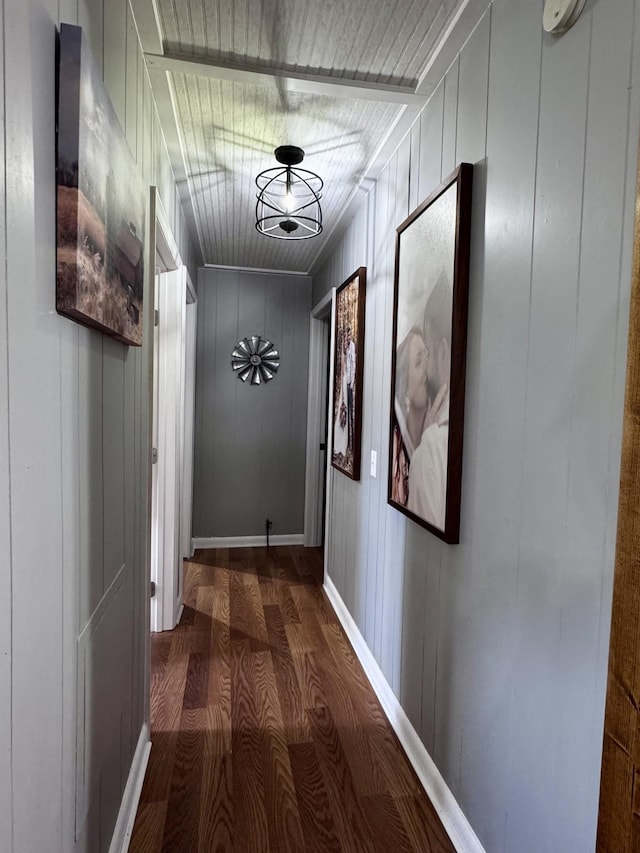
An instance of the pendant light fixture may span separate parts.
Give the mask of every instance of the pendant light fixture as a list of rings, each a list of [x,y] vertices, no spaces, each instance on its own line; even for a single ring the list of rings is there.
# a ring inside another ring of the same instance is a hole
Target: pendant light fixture
[[[297,146],[285,145],[275,149],[275,157],[281,166],[265,170],[256,177],[256,184],[258,188],[256,211],[256,229],[264,235],[280,239],[299,240],[316,236],[322,232],[322,214],[320,203],[323,181],[319,176],[309,170],[297,168],[304,158],[304,151]]]

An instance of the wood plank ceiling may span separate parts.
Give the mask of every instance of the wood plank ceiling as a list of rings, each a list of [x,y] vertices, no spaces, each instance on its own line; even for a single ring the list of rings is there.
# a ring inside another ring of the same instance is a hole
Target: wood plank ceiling
[[[204,264],[309,272],[353,206],[359,187],[375,176],[418,114],[425,100],[424,76],[445,35],[470,0],[195,0],[131,0],[169,152],[193,236]],[[255,175],[276,165],[273,150],[280,144],[298,145],[306,151],[303,165],[324,179],[322,203],[324,230],[320,236],[304,241],[275,240],[259,234],[255,228]]]

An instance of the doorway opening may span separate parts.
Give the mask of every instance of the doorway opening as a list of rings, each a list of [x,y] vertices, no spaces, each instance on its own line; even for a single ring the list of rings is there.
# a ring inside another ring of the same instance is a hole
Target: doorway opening
[[[310,318],[309,362],[309,380],[307,414],[307,438],[305,492],[304,542],[306,547],[324,547],[325,575],[326,571],[327,537],[331,535],[328,523],[330,498],[331,456],[329,421],[330,390],[333,384],[332,363],[335,288],[332,288],[311,311]]]
[[[150,567],[151,592],[150,627],[152,632],[172,630],[179,621],[183,604],[183,582],[182,559],[191,555],[191,489],[193,465],[196,294],[180,256],[167,219],[157,194],[152,193],[152,214],[155,220],[155,253],[153,391],[151,432],[152,436]]]

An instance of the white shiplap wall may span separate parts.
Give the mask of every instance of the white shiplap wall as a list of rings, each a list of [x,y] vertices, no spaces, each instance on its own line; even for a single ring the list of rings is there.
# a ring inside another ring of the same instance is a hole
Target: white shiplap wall
[[[0,584],[4,593],[0,610],[0,849],[11,850],[11,826],[12,806],[11,773],[11,610],[10,514],[11,499],[9,487],[9,427],[8,410],[5,404],[8,399],[8,349],[6,333],[7,321],[7,290],[6,267],[0,263],[0,350]],[[3,167],[0,171],[0,213],[0,258],[6,258],[5,175]],[[4,161],[5,120],[4,101],[4,63],[0,63],[0,160]],[[4,0],[0,0],[0,43],[4,43]]]
[[[541,5],[523,0],[495,0],[390,162],[334,253],[314,278],[313,303],[361,264],[368,266],[362,481],[356,484],[333,471],[329,573],[398,698],[487,851],[514,853],[591,853],[595,843],[615,538],[639,117],[636,2],[607,0],[588,5],[575,27],[560,38],[542,34]],[[386,505],[394,228],[461,160],[475,163],[461,538],[460,546],[447,546]],[[379,453],[378,479],[370,479],[366,462],[372,449]]]
[[[184,260],[191,265],[192,253],[127,0],[95,0],[34,0],[28,3],[1,3],[0,27],[3,61],[0,65],[0,100],[3,106],[0,130],[0,256],[5,260],[0,269],[0,580],[3,592],[0,608],[0,850],[24,853],[107,850],[145,712],[144,616],[148,584],[145,555],[148,398],[148,348],[128,348],[55,313],[55,34],[60,21],[82,25],[146,185],[157,184]]]

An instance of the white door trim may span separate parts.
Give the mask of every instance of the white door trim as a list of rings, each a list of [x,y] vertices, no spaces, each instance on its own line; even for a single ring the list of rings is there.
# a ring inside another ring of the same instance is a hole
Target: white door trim
[[[156,594],[151,603],[151,631],[171,630],[177,624],[182,602],[182,581],[180,569],[180,514],[182,467],[182,396],[184,387],[182,372],[184,340],[184,317],[186,302],[186,273],[167,217],[158,194],[154,192],[155,227],[156,301],[159,312],[157,362],[154,366],[154,392],[157,396],[157,423],[153,423],[153,440],[158,453],[153,480],[151,517],[153,550],[154,558],[150,567],[150,578],[156,582]]]
[[[325,509],[321,506],[322,482],[322,458],[319,454],[319,446],[324,439],[325,427],[329,413],[324,411],[326,399],[327,367],[327,358],[330,359],[331,370],[328,387],[332,387],[333,341],[333,307],[335,288],[332,288],[310,312],[309,371],[307,418],[306,468],[305,485],[304,544],[307,548],[321,545],[322,529],[322,513]],[[327,447],[324,459],[329,470],[331,430],[328,430]],[[327,319],[331,314],[332,320],[329,346],[327,346]],[[327,479],[327,497],[329,493],[329,483]]]
[[[192,554],[192,505],[195,428],[195,371],[197,324],[197,299],[195,290],[187,271],[187,287],[185,313],[185,363],[184,376],[185,388],[184,399],[183,456],[181,538],[181,556],[188,559]]]
[[[326,467],[326,488],[325,517],[324,567],[324,579],[329,578],[329,556],[331,552],[332,524],[331,525],[332,514],[333,474],[334,470],[331,464],[333,445],[333,430],[332,426],[333,416],[333,402],[331,390],[328,396],[327,416],[329,425],[327,432]],[[331,289],[331,311],[329,347],[329,389],[333,389],[334,385],[334,377],[336,325],[336,287]]]
[[[157,632],[175,628],[181,603],[179,534],[180,526],[181,437],[182,379],[182,357],[181,346],[185,298],[183,269],[162,272],[158,277],[159,294],[158,395],[157,470],[156,509],[154,520],[158,541],[157,556],[155,610]]]
[[[156,266],[161,268],[157,271],[166,271],[175,270],[182,266],[182,261],[177,244],[173,236],[170,224],[159,195],[156,189],[155,196],[156,240]]]

